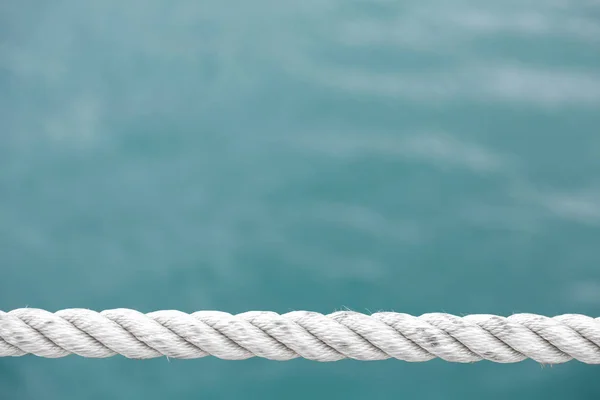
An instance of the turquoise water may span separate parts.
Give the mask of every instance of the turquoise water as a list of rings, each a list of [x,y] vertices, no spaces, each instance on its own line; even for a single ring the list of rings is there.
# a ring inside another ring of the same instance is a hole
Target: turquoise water
[[[326,313],[346,307],[365,313],[389,309],[418,315],[427,312],[511,314],[515,312],[600,314],[600,3],[591,0],[421,1],[309,0],[298,2],[266,1],[106,1],[0,2],[0,310],[34,306],[51,310],[74,307],[101,309],[127,307],[147,312],[160,309],[286,312],[305,309]],[[550,367],[528,361],[518,364],[450,364],[439,360],[415,364],[397,361],[316,363],[303,360],[280,362],[255,359],[233,363],[216,359],[134,361],[116,357],[99,361],[74,357],[57,360],[26,357],[0,360],[0,399],[201,398],[333,398],[600,399],[599,368],[576,362]]]

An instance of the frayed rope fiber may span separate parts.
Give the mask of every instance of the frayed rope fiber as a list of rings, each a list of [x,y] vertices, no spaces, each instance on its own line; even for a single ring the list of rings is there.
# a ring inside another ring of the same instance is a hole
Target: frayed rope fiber
[[[306,311],[294,311],[282,315],[267,311],[253,311],[235,315],[217,311],[201,311],[190,314],[174,310],[158,311],[145,314],[129,309],[116,309],[97,312],[85,309],[67,309],[52,313],[41,309],[24,308],[6,312],[0,311],[0,357],[31,354],[41,357],[56,358],[74,354],[85,357],[104,358],[119,354],[131,359],[145,359],[166,356],[172,358],[188,359],[212,356],[228,360],[239,360],[256,357],[278,360],[288,360],[300,357],[316,361],[335,361],[347,358],[359,360],[381,360],[392,358],[412,362],[422,362],[437,358],[451,362],[468,363],[486,360],[501,363],[513,363],[529,358],[543,364],[556,364],[575,359],[588,364],[600,364],[600,319],[576,314],[568,314],[552,317],[530,314],[516,314],[506,317],[491,315],[469,315],[461,317],[443,313],[433,313],[416,316],[392,312],[381,312],[367,315],[351,311],[340,311],[327,315]]]

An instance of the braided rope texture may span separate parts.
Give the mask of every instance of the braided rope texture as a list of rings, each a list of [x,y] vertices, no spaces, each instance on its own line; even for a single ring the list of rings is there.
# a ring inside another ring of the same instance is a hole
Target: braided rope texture
[[[300,357],[316,361],[335,361],[347,358],[359,360],[381,360],[391,358],[412,362],[424,362],[437,357],[450,362],[469,363],[484,360],[501,363],[513,363],[529,358],[543,364],[556,364],[575,359],[588,364],[600,364],[600,319],[576,314],[561,315],[551,318],[533,314],[515,314],[508,317],[480,314],[461,317],[443,313],[432,313],[419,316],[390,312],[383,312],[367,315],[350,311],[341,311],[326,315],[314,312],[296,311],[280,315],[274,312],[253,311],[235,315],[217,311],[201,311],[190,314],[172,310],[143,313],[129,309],[116,309],[97,312],[85,309],[67,309],[52,313],[41,309],[24,308],[6,312],[0,311],[0,357],[31,354],[41,357],[56,358],[74,354],[85,357],[104,358],[120,354],[131,359],[146,359],[164,356],[182,359],[200,358],[211,355],[225,360],[241,360],[257,356],[273,360],[288,360]]]

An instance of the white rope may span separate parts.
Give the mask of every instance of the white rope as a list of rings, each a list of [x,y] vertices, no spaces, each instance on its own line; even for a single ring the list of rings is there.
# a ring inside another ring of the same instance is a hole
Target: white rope
[[[384,312],[367,315],[350,311],[341,311],[326,315],[313,312],[297,311],[281,315],[273,312],[254,311],[236,315],[215,311],[202,311],[189,314],[178,311],[159,311],[145,314],[129,309],[106,310],[99,313],[85,309],[66,309],[53,313],[39,309],[25,308],[0,313],[0,357],[32,354],[42,357],[55,358],[75,354],[85,357],[102,358],[120,354],[128,358],[143,359],[163,356],[187,359],[212,355],[222,359],[239,360],[256,356],[276,360],[288,360],[299,357],[317,361],[334,361],[346,358],[361,360],[380,360],[392,358],[413,362],[427,361],[437,357],[447,361],[465,363],[486,360],[502,363],[518,362],[530,358],[540,363],[555,364],[575,359],[588,364],[600,364],[600,319],[574,314],[561,315],[552,318],[531,314],[517,314],[507,317],[488,315],[470,315],[461,317],[440,313],[425,314],[418,317],[400,313]]]

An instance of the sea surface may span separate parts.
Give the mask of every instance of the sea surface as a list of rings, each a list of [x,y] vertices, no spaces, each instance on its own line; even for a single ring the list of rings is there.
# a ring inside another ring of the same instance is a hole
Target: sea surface
[[[596,0],[379,0],[225,1],[109,0],[95,1],[0,1],[0,309],[131,308],[146,312],[165,309],[241,312],[252,310],[333,312],[345,308],[367,313],[386,309],[418,315],[428,312],[510,314],[524,311],[551,316],[570,312],[600,317],[600,2]],[[135,361],[119,357],[97,360],[72,357],[55,360],[28,357],[0,359],[0,399],[199,399],[208,398],[301,399],[600,399],[600,368],[575,361],[547,367],[530,360],[517,364],[378,361],[321,363],[298,359],[286,363],[257,359],[235,362],[216,359]]]

